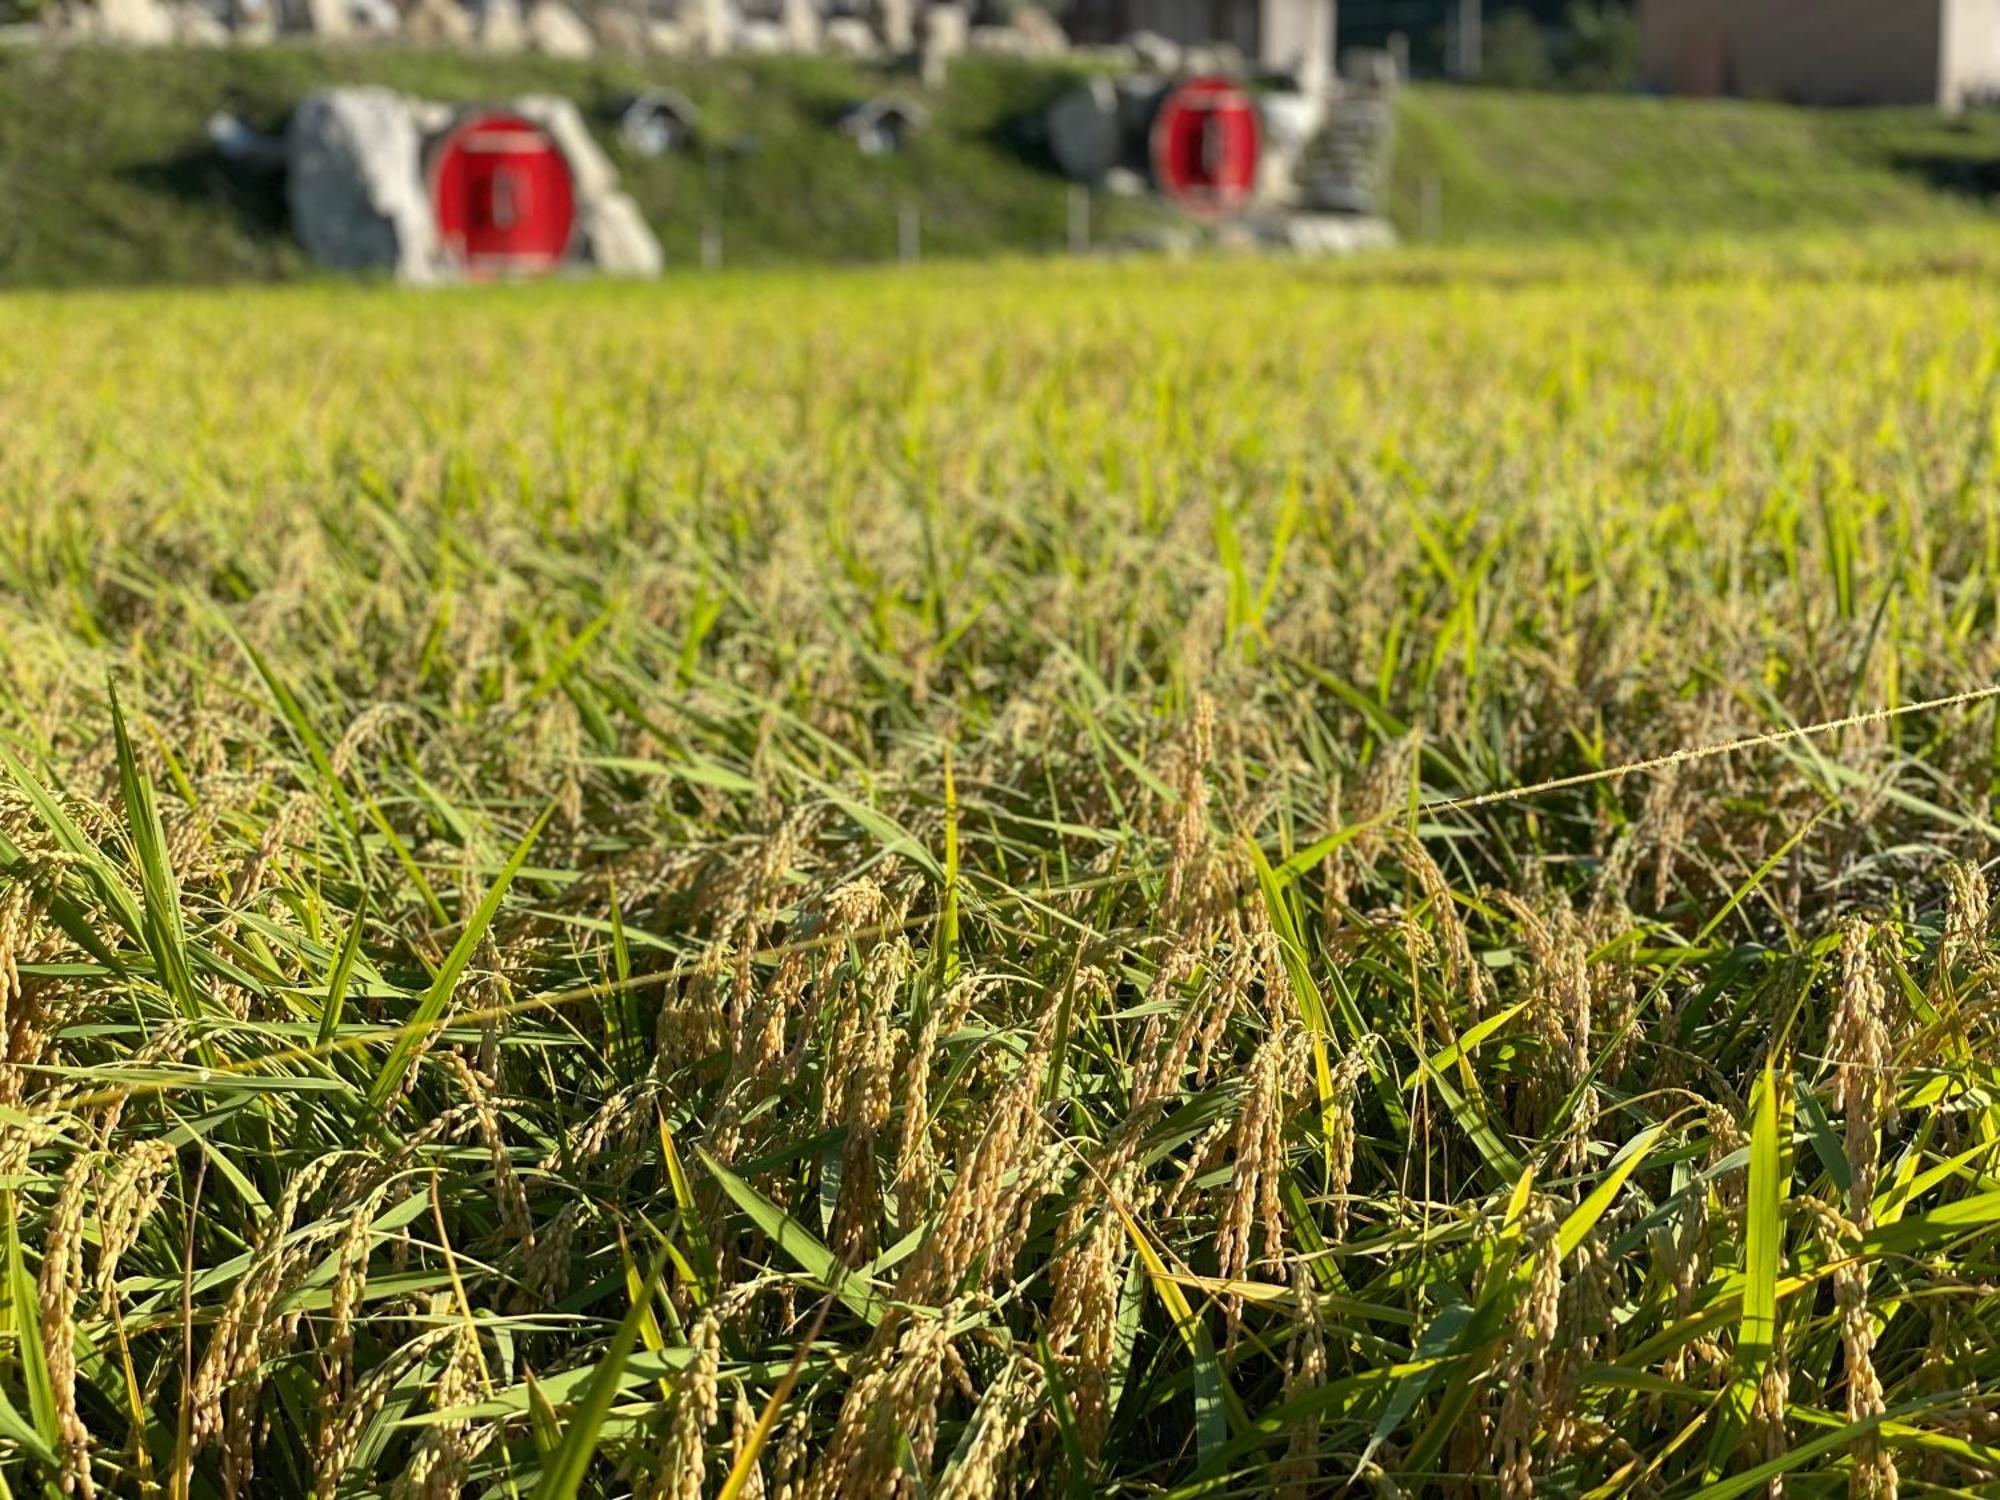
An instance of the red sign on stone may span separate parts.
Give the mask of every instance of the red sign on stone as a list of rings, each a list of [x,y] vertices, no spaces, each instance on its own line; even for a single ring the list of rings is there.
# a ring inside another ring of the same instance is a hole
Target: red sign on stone
[[[488,113],[467,118],[437,148],[430,175],[432,201],[444,246],[476,277],[536,275],[555,269],[567,255],[575,223],[575,195],[570,166],[549,134],[533,122],[509,113]]]
[[[1241,209],[1254,193],[1261,147],[1261,128],[1255,104],[1241,85],[1221,77],[1200,77],[1177,86],[1163,102],[1150,130],[1150,153],[1155,181],[1160,191],[1188,211],[1218,217]]]

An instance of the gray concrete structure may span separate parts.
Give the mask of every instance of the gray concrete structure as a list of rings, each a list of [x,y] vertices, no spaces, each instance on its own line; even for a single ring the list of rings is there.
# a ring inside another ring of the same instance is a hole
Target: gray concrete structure
[[[1642,74],[1647,87],[1675,94],[1767,97],[1820,105],[1934,105],[1951,111],[2000,92],[2000,0],[1643,0],[1640,13]]]

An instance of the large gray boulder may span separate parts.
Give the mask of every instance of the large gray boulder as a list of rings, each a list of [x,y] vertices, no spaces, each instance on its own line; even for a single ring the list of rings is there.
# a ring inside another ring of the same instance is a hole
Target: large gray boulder
[[[444,135],[461,115],[451,107],[417,100],[377,87],[336,88],[309,96],[295,112],[284,142],[289,197],[296,233],[316,264],[329,270],[388,274],[418,284],[456,279],[464,270],[441,242],[425,173],[425,144]],[[574,103],[558,96],[530,95],[510,100],[506,108],[545,129],[570,168],[578,226],[575,262],[619,277],[657,275],[664,262],[659,244],[632,200],[619,191],[616,169],[589,132]]]
[[[1052,102],[1046,118],[1047,136],[1052,155],[1065,175],[1076,181],[1095,182],[1117,164],[1123,152],[1125,139],[1117,91],[1110,78],[1098,74],[1087,77]]]
[[[287,194],[295,232],[315,264],[330,270],[392,274],[403,281],[425,283],[439,279],[445,269],[437,228],[425,190],[421,136],[409,101],[388,89],[368,86],[331,89],[308,96],[295,112],[287,132]]]

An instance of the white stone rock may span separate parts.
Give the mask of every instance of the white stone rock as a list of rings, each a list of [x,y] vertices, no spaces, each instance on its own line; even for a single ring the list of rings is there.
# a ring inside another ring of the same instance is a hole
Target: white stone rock
[[[922,75],[926,88],[937,89],[944,87],[951,60],[965,53],[969,45],[970,15],[967,7],[952,0],[942,0],[923,11]]]
[[[1261,95],[1258,102],[1263,128],[1264,149],[1259,162],[1259,195],[1272,200],[1289,199],[1295,184],[1294,172],[1305,146],[1322,127],[1326,113],[1326,96],[1316,92],[1270,90]]]
[[[968,50],[973,53],[994,56],[1023,56],[1023,40],[1019,32],[1009,25],[977,25],[969,29]]]
[[[180,45],[208,47],[226,45],[230,39],[229,29],[219,17],[205,5],[184,1],[170,7],[174,41]]]
[[[1139,66],[1147,71],[1171,76],[1181,70],[1183,52],[1180,46],[1167,38],[1152,32],[1140,30],[1127,37],[1125,43]]]
[[[174,39],[174,18],[166,6],[155,0],[98,0],[95,31],[107,40],[138,46],[154,46],[166,44]]]
[[[277,29],[277,17],[271,0],[232,0],[230,7],[230,29],[233,40],[239,44],[261,44],[274,39]]]
[[[648,89],[627,101],[620,110],[619,133],[628,150],[640,156],[659,157],[684,149],[695,140],[699,124],[699,111],[684,94],[669,88]]]
[[[1391,248],[1398,242],[1393,228],[1382,218],[1358,215],[1289,213],[1255,221],[1249,226],[1260,244],[1306,256],[1348,255],[1370,250]]]
[[[751,55],[770,56],[782,54],[788,49],[785,34],[781,22],[755,19],[746,19],[737,28],[734,50]]]
[[[1020,36],[1024,55],[1036,57],[1060,56],[1069,50],[1068,36],[1058,21],[1047,11],[1034,4],[1020,6],[1012,13],[1010,27]]]
[[[893,55],[901,56],[913,52],[915,44],[914,15],[914,0],[875,0],[875,14],[879,34],[885,49]]]
[[[412,118],[421,136],[428,141],[448,133],[459,118],[460,110],[452,105],[436,101],[409,99],[408,102]]]
[[[824,27],[824,44],[827,51],[836,55],[857,58],[869,58],[878,55],[881,49],[874,32],[866,22],[856,17],[843,16],[830,18]]]
[[[611,192],[587,201],[580,215],[586,253],[593,267],[606,275],[622,277],[651,277],[659,275],[665,262],[660,244],[631,198],[622,192]]]
[[[1051,105],[1045,118],[1050,152],[1065,175],[1076,181],[1097,181],[1116,164],[1123,145],[1117,92],[1109,78],[1095,74],[1060,95]]]
[[[592,17],[598,47],[608,52],[630,55],[641,55],[650,49],[645,17],[639,11],[621,4],[613,4],[600,7]]]
[[[665,56],[683,56],[691,54],[695,49],[694,40],[687,29],[675,21],[648,21],[646,28],[647,45],[650,50]]]
[[[371,86],[333,89],[308,96],[295,111],[287,133],[287,193],[294,229],[314,263],[331,270],[391,273],[408,282],[431,282],[444,272],[443,254],[422,171],[422,139],[407,99],[387,89]]]
[[[546,56],[577,59],[590,57],[596,52],[596,38],[575,10],[561,0],[533,0],[526,13],[525,26],[532,49]]]
[[[1240,50],[1227,43],[1209,43],[1184,49],[1181,58],[1181,71],[1191,74],[1239,77],[1246,71],[1244,58]]]
[[[787,50],[797,53],[812,53],[821,50],[823,39],[823,17],[818,0],[781,0],[780,17]]]
[[[354,33],[353,17],[347,0],[304,0],[303,11],[307,30],[316,38],[335,41],[346,39]]]
[[[1147,183],[1140,174],[1128,168],[1120,166],[1111,168],[1104,176],[1103,185],[1106,191],[1114,196],[1130,198],[1144,197],[1148,191]]]
[[[519,0],[485,0],[479,15],[476,36],[479,45],[487,51],[501,53],[516,53],[524,50],[529,40]]]
[[[476,37],[473,15],[457,0],[413,0],[403,17],[403,35],[410,41],[419,45],[443,47],[462,47],[470,45]]]
[[[734,0],[690,0],[683,10],[683,22],[688,28],[694,51],[705,55],[713,56],[725,54],[735,46],[741,17]]]
[[[579,203],[617,191],[617,173],[612,163],[592,137],[576,105],[567,98],[551,95],[524,95],[511,100],[508,108],[546,130],[570,166],[576,198]]]

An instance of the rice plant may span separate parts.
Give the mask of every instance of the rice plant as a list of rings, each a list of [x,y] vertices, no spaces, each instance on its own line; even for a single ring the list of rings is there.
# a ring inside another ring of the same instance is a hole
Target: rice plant
[[[1448,258],[1348,273],[1238,264],[983,267],[410,297],[354,290],[14,299],[0,312],[0,1429],[6,1491],[24,1495],[791,1497],[1977,1494],[2000,1486],[2000,980],[1987,885],[2000,761],[2000,665],[2000,300],[1983,249],[1950,264],[1917,248],[1633,267],[1575,257],[1519,275]],[[1746,737],[1760,744],[1622,774],[1628,764]]]

